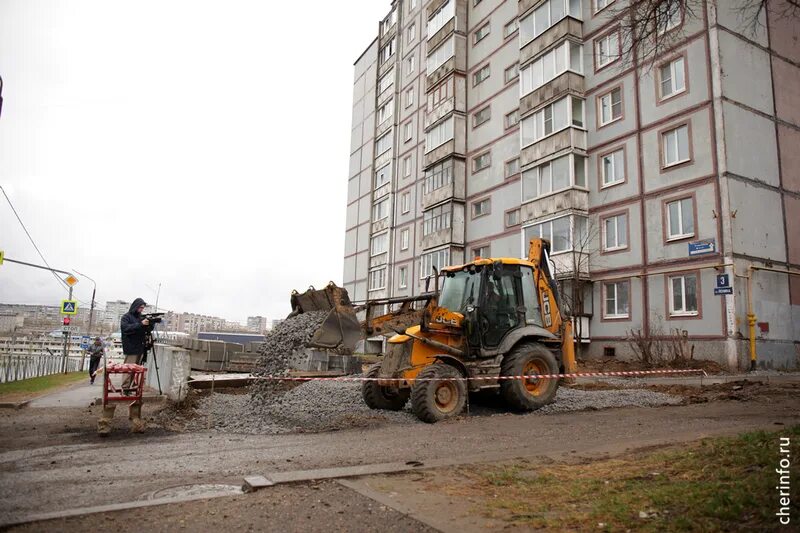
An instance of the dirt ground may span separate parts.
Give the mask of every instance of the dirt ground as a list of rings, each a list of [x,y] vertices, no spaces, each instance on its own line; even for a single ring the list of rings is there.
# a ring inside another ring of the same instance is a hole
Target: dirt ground
[[[754,429],[768,429],[800,423],[800,397],[797,384],[730,383],[697,389],[672,386],[661,390],[685,396],[685,405],[654,408],[625,408],[546,415],[518,415],[504,412],[482,416],[469,416],[438,424],[391,425],[314,434],[264,435],[229,435],[210,432],[178,433],[153,424],[144,435],[129,435],[124,409],[120,408],[114,422],[114,434],[103,440],[94,433],[99,407],[7,410],[0,411],[0,524],[31,515],[90,506],[134,501],[169,487],[202,483],[240,484],[246,475],[394,462],[416,461],[424,464],[444,460],[464,463],[537,457],[552,461],[567,458],[602,459],[652,446],[670,445],[716,435],[731,435]],[[374,524],[396,524],[398,532],[422,530],[421,523],[402,520],[370,499],[335,484],[276,486],[266,492],[135,511],[93,515],[88,523],[76,519],[38,524],[33,530],[67,530],[114,524],[112,528],[127,527],[134,517],[145,516],[155,531],[173,531],[193,527],[198,530],[226,514],[239,522],[239,529],[313,531],[318,523],[334,530],[375,530]],[[144,415],[153,422],[159,405],[145,403]],[[485,522],[476,522],[469,527],[492,527]],[[262,514],[263,508],[276,509],[276,514]],[[413,508],[404,514],[414,517]]]

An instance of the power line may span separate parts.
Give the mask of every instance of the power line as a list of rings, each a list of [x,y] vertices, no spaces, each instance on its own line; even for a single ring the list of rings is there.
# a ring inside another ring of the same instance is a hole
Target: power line
[[[42,260],[48,268],[52,268],[47,261],[42,253],[37,246],[17,212],[3,187],[0,184],[0,190],[3,194],[17,219],[30,241]],[[51,271],[51,273],[59,283],[59,284],[68,289],[68,285],[54,272]]]

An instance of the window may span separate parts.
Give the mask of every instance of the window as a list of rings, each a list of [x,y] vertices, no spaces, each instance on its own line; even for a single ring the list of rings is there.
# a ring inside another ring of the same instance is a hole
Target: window
[[[434,266],[439,270],[443,267],[448,266],[450,262],[450,249],[444,249],[422,255],[421,260],[420,278],[423,279],[429,275],[433,274],[432,270]]]
[[[490,23],[487,23],[480,27],[474,34],[474,39],[473,44],[476,44],[485,38],[490,32]]]
[[[413,105],[414,101],[414,91],[413,87],[406,90],[405,95],[405,107],[407,108]]]
[[[520,224],[520,209],[517,208],[506,212],[505,217],[505,227],[511,227],[516,226]]]
[[[400,238],[401,244],[400,249],[404,251],[404,250],[408,250],[409,246],[409,243],[410,233],[409,229],[404,229],[401,231]]]
[[[476,112],[473,116],[473,127],[479,126],[490,120],[491,116],[491,106],[487,106]]]
[[[427,194],[452,183],[453,179],[453,162],[451,160],[441,163],[426,171],[423,186],[423,194]]]
[[[603,251],[613,251],[627,248],[628,244],[627,227],[628,227],[627,214],[624,213],[611,216],[602,219],[603,233]]]
[[[515,126],[519,123],[519,111],[520,110],[516,109],[505,115],[505,119],[504,123],[506,130]]]
[[[611,282],[603,283],[604,301],[604,305],[603,312],[604,318],[614,319],[623,318],[629,318],[630,281],[620,281],[618,282]]]
[[[406,41],[407,45],[410,45],[415,40],[416,34],[416,27],[415,23],[413,23],[407,27],[406,36]]]
[[[599,110],[600,126],[604,126],[622,118],[622,95],[621,88],[616,88],[602,96],[599,97]]]
[[[392,177],[392,167],[391,163],[387,163],[376,171],[375,178],[375,190],[386,184],[390,182]]]
[[[392,117],[394,110],[393,99],[391,99],[378,109],[377,115],[378,117],[377,124],[381,124],[391,117]]]
[[[406,75],[408,75],[412,74],[415,70],[415,57],[416,56],[412,55],[407,58],[405,62],[406,68]]]
[[[371,256],[379,255],[388,251],[388,232],[371,237],[370,250]]]
[[[409,212],[410,210],[410,193],[406,192],[401,195],[401,213],[405,214]]]
[[[623,182],[625,179],[625,163],[624,158],[625,156],[624,147],[611,153],[601,156],[601,165],[602,187],[606,187]]]
[[[427,62],[427,68],[426,72],[429,76],[451,58],[454,57],[454,36],[451,36],[428,55]]]
[[[413,131],[413,121],[408,121],[408,122],[404,124],[404,142],[408,142],[412,139]]]
[[[477,201],[472,204],[472,218],[476,218],[490,213],[490,198],[486,198],[481,200]]]
[[[491,258],[490,245],[486,244],[472,249],[472,259],[481,258]]]
[[[454,82],[453,78],[449,78],[448,80],[440,84],[428,92],[427,107],[427,111],[431,112],[440,104],[444,101],[449,99],[452,97],[454,86]]]
[[[490,64],[486,64],[473,74],[473,87],[479,84],[488,78],[490,74]]]
[[[394,70],[393,68],[387,72],[384,76],[380,78],[378,85],[378,94],[382,93],[394,84]]]
[[[660,98],[665,99],[685,91],[686,87],[684,58],[681,57],[663,65],[659,69],[659,84]]]
[[[585,164],[585,157],[575,154],[570,154],[553,160],[526,171],[522,175],[522,182],[523,202],[566,189],[572,186],[586,187]]]
[[[423,214],[423,237],[451,227],[452,213],[452,208],[450,203],[447,203],[429,210],[426,210]]]
[[[671,316],[694,316],[698,314],[698,280],[696,274],[685,274],[687,275],[673,276],[669,277],[669,308]]]
[[[394,53],[395,49],[395,38],[392,38],[387,44],[382,47],[379,53],[379,64],[381,64],[388,60]]]
[[[402,289],[407,288],[408,276],[408,271],[406,266],[398,268],[398,288]]]
[[[573,216],[568,215],[524,228],[525,243],[529,243],[531,238],[535,237],[548,239],[551,243],[551,252],[552,254],[573,250],[573,241],[580,246],[586,242],[588,231],[587,232],[588,224],[586,217],[573,215]]]
[[[504,26],[504,38],[507,38],[517,31],[519,26],[518,19],[515,18],[510,21]]]
[[[519,173],[520,168],[519,165],[519,158],[515,158],[505,163],[505,177],[507,178],[516,174]]]
[[[520,86],[521,96],[528,94],[549,82],[568,70],[579,73],[583,73],[582,60],[582,45],[567,40],[522,69],[520,77],[521,82]]]
[[[473,159],[472,172],[476,173],[484,169],[489,167],[491,164],[491,152],[487,151],[482,154],[477,156]]]
[[[387,198],[373,204],[372,218],[373,222],[387,218],[389,215],[389,199]]]
[[[392,131],[391,130],[376,140],[376,155],[380,155],[387,151],[392,147],[393,141]]]
[[[595,5],[594,12],[596,13],[603,9],[612,3],[613,3],[614,0],[593,0],[594,2],[594,7]]]
[[[369,279],[368,290],[372,291],[376,290],[385,289],[386,273],[386,267],[380,269],[374,270],[369,272]]]
[[[406,156],[403,160],[403,177],[407,177],[411,176],[412,166],[412,162],[410,154],[409,156]]]
[[[615,30],[599,38],[595,42],[596,68],[598,69],[602,68],[620,58],[620,53],[619,30]]]
[[[581,0],[549,0],[543,4],[532,13],[519,21],[520,37],[520,48],[534,39],[568,15],[578,20],[582,20]]]
[[[666,204],[667,216],[667,240],[681,239],[694,236],[694,211],[693,198],[689,197],[671,201]]]
[[[683,125],[662,133],[663,166],[667,167],[688,161],[690,160],[689,145],[688,125]]]
[[[521,139],[523,147],[539,141],[545,137],[562,130],[570,126],[583,127],[584,123],[583,114],[583,100],[577,97],[568,96],[544,107],[532,115],[525,118],[521,121]]]
[[[397,14],[396,10],[392,10],[392,12],[381,22],[381,26],[380,31],[382,37],[384,35],[393,27],[397,20]]]
[[[662,34],[679,26],[682,21],[682,12],[679,0],[666,0],[668,1],[660,2],[656,7],[656,13],[655,13],[657,33]]]
[[[505,83],[509,83],[518,77],[519,73],[519,63],[514,63],[514,64],[506,68],[504,72],[504,77]]]
[[[452,117],[435,126],[426,133],[425,150],[426,153],[452,139],[454,135],[453,130],[454,122],[454,118]]]
[[[428,39],[434,35],[451,19],[455,17],[455,0],[449,0],[440,7],[428,21],[427,33]]]

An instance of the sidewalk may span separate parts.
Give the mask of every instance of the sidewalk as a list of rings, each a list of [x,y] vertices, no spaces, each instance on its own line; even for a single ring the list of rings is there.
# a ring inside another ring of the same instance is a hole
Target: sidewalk
[[[28,407],[35,408],[68,407],[88,407],[97,399],[102,397],[102,377],[98,378],[94,385],[89,385],[87,376],[86,381],[78,385],[37,398],[28,403]]]

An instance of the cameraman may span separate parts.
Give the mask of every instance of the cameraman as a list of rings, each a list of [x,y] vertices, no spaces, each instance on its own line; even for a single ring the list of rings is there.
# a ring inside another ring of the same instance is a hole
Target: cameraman
[[[123,351],[125,364],[141,364],[145,352],[146,332],[151,321],[142,318],[142,313],[147,305],[142,298],[136,298],[131,305],[129,312],[122,316],[120,324]],[[131,431],[135,433],[142,433],[146,427],[141,417],[141,401],[137,401],[129,405],[129,418],[131,422]],[[111,430],[111,423],[116,407],[112,402],[104,407],[103,415],[98,422],[98,434],[105,435],[109,434]],[[122,383],[123,392],[129,395],[129,389],[132,382],[132,375],[128,375]]]

